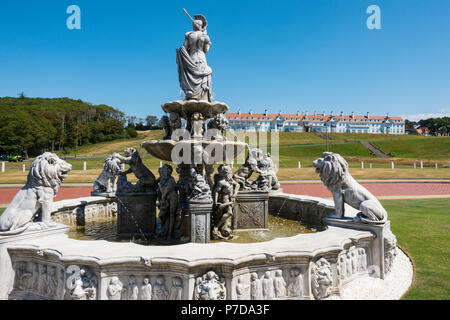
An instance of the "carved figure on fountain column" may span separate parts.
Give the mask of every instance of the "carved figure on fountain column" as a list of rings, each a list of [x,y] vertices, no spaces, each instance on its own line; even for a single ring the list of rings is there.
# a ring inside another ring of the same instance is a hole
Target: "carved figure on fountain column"
[[[183,209],[187,208],[189,195],[191,194],[191,181],[192,177],[191,175],[190,166],[188,165],[178,164],[176,170],[179,175],[179,179],[177,183],[177,187],[179,194],[179,202],[181,209]]]
[[[251,177],[252,173],[258,170],[258,162],[262,155],[261,149],[254,148],[250,148],[245,162],[235,173],[232,178],[240,185],[240,191],[246,190],[250,190],[251,183],[247,180]]]
[[[159,126],[163,128],[164,132],[163,140],[171,140],[172,136],[172,129],[170,123],[169,117],[167,115],[163,115],[165,116],[162,116],[159,122]]]
[[[252,183],[251,188],[254,189],[264,191],[273,190],[277,190],[280,188],[280,184],[277,178],[273,161],[269,152],[266,154],[262,155],[257,163],[257,168],[256,172],[259,173],[259,177]]]
[[[125,156],[124,157],[117,153],[114,153],[113,156],[119,159],[124,163],[129,165],[131,167],[127,170],[121,174],[126,175],[133,173],[139,179],[134,186],[134,192],[141,192],[145,193],[150,192],[155,192],[155,187],[156,179],[152,172],[144,165],[139,153],[136,149],[132,148],[128,148],[124,150]]]
[[[210,137],[211,140],[217,140],[221,141],[226,139],[225,136],[225,130],[228,126],[229,122],[226,118],[225,114],[221,113],[216,115],[213,119],[209,121],[207,127],[208,131],[211,130],[217,130],[216,134],[212,134]]]
[[[158,170],[160,176],[158,180],[157,206],[159,209],[159,217],[161,221],[162,227],[159,237],[165,237],[168,239],[178,239],[180,236],[179,227],[181,218],[179,215],[177,184],[172,176],[173,169],[170,165],[166,164]]]
[[[190,128],[191,137],[194,139],[199,139],[203,138],[204,130],[204,119],[201,113],[198,112],[194,112],[190,120],[191,130]]]
[[[218,168],[218,174],[214,175],[213,200],[213,211],[214,225],[212,233],[216,239],[223,239],[227,240],[232,239],[231,219],[233,215],[233,206],[235,202],[235,198],[239,190],[239,184],[233,180],[231,168],[228,165],[222,164]]]
[[[193,169],[191,169],[192,180],[190,188],[191,189],[191,193],[189,197],[189,201],[192,202],[205,202],[210,203],[212,202],[211,191],[209,186],[206,182],[202,174],[198,173]]]

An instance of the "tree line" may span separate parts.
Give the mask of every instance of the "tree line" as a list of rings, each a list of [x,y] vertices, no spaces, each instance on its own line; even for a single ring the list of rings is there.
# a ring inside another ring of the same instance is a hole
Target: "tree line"
[[[22,154],[26,157],[34,156],[46,151],[54,151],[68,152],[86,144],[92,144],[137,136],[136,130],[140,130],[135,124],[131,123],[124,113],[108,105],[94,105],[83,101],[66,98],[28,98],[21,94],[19,98],[9,97],[0,98],[0,154]]]
[[[423,119],[417,122],[410,121],[406,120],[406,130],[411,133],[417,134],[416,128],[426,128],[429,130],[429,134],[433,136],[450,136],[450,117],[443,117],[441,118],[433,118]]]

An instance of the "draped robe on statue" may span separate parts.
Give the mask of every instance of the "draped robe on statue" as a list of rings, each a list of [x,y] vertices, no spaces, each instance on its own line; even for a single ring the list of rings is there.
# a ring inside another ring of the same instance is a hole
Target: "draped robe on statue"
[[[193,41],[189,38],[190,32],[186,36],[186,43],[177,50],[177,61],[180,85],[186,96],[186,100],[202,100],[211,101],[211,81],[212,69],[208,66],[204,57],[205,48],[205,44],[210,44],[208,36],[203,34],[199,39],[193,39]],[[196,62],[192,57],[193,55],[197,57]],[[190,51],[185,45],[191,46]],[[191,44],[190,42],[195,42]]]

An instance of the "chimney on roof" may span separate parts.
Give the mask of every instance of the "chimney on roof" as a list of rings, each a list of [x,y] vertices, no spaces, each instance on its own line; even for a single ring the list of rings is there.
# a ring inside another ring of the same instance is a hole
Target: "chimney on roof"
[[[334,116],[334,112],[332,110],[331,112],[331,116]]]
[[[314,111],[314,116],[316,116],[316,111]]]
[[[387,118],[389,118],[389,111],[387,114]]]
[[[308,111],[305,111],[305,116],[308,116]]]
[[[351,118],[354,119],[354,112],[351,113]]]
[[[340,114],[341,118],[343,115],[343,111],[341,111]]]
[[[252,115],[253,113],[252,109],[251,111],[250,109],[249,114]]]
[[[325,112],[324,110],[322,115],[325,116]]]
[[[279,115],[281,115],[282,111],[280,108]]]
[[[239,109],[237,113],[238,113],[239,116],[241,114],[240,109]]]
[[[367,120],[369,117],[369,112],[367,112],[367,116],[366,114]]]
[[[299,116],[299,111],[297,111],[296,115]]]
[[[265,109],[264,114],[266,117],[267,115],[267,109]]]

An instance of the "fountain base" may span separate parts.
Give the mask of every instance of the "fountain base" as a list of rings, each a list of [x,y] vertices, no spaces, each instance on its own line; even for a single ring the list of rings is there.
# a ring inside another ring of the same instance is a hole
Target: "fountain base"
[[[142,193],[128,193],[124,194],[117,194],[118,212],[118,223],[117,232],[118,236],[123,237],[142,236],[156,233],[155,232],[156,226],[156,200],[157,196],[156,194]]]
[[[236,231],[268,229],[268,213],[269,191],[260,191],[252,190],[250,191],[240,191],[237,195],[235,204],[233,210],[233,230]]]

